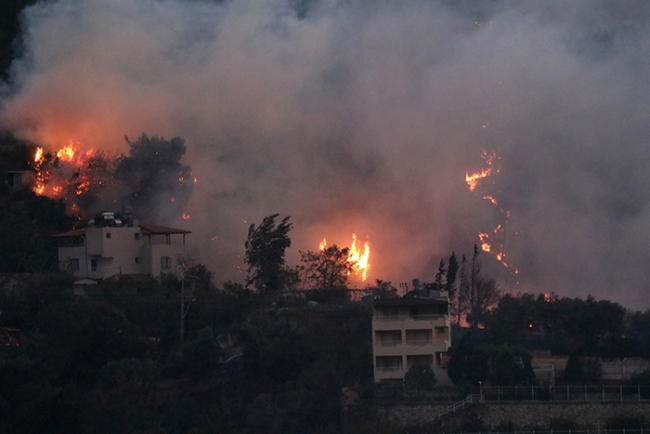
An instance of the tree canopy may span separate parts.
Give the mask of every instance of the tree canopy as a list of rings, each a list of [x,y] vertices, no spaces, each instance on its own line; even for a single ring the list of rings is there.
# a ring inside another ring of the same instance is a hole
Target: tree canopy
[[[286,266],[285,251],[291,244],[291,240],[288,234],[292,228],[289,215],[282,219],[277,226],[275,221],[279,214],[274,214],[263,219],[262,223],[258,226],[251,224],[248,231],[248,237],[245,243],[245,262],[248,266],[247,285],[253,285],[260,291],[266,293],[274,293],[282,289],[289,278],[289,272]]]

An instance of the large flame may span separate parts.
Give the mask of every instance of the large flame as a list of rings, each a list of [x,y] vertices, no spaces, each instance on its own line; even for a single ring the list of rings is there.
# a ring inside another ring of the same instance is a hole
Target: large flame
[[[36,173],[36,181],[32,190],[37,194],[52,197],[64,197],[68,203],[70,211],[78,214],[79,208],[75,202],[74,196],[80,196],[89,190],[93,182],[90,176],[82,170],[94,155],[94,151],[79,152],[77,148],[79,144],[71,140],[68,145],[62,147],[52,154],[47,154],[47,159],[43,147],[38,147],[34,156],[33,167]],[[52,165],[52,157],[56,158]]]
[[[357,246],[357,239],[356,234],[352,233],[352,243],[348,255],[347,261],[353,264],[354,272],[360,275],[362,281],[366,282],[368,271],[370,267],[369,257],[370,255],[370,251],[369,242],[364,242],[363,249]],[[318,244],[321,251],[325,250],[327,246],[327,241],[325,238]]]

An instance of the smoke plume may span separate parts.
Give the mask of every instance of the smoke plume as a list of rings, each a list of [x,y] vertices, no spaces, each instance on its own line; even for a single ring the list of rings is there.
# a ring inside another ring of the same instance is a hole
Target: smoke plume
[[[63,0],[38,3],[23,13],[24,52],[12,65],[12,81],[3,88],[0,125],[39,143],[57,146],[73,140],[88,148],[127,152],[124,136],[153,135],[184,138],[187,151],[184,160],[197,180],[183,225],[194,232],[189,238],[195,258],[216,272],[218,280],[239,279],[247,227],[272,214],[291,215],[294,226],[289,262],[297,262],[298,250],[314,250],[325,236],[330,244],[349,245],[352,232],[371,245],[370,277],[400,282],[416,277],[432,280],[440,258],[471,253],[479,232],[488,232],[507,219],[502,241],[511,269],[505,269],[485,251],[481,256],[484,272],[498,275],[507,291],[555,292],[564,296],[608,298],[638,308],[650,307],[650,207],[648,134],[650,109],[650,5],[642,0],[494,1],[232,0],[222,2],[167,0]],[[484,168],[483,151],[496,153],[499,168],[470,193],[464,174]],[[482,198],[483,194],[495,197],[498,205]]]

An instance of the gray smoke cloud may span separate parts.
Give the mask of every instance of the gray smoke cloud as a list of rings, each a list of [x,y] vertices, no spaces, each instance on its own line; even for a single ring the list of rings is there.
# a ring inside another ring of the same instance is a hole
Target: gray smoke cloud
[[[484,272],[498,277],[507,291],[554,292],[563,296],[608,298],[636,308],[650,308],[650,202],[649,177],[650,5],[643,0],[591,1],[344,1],[232,0],[224,2],[165,0],[62,0],[34,5],[24,15],[25,54],[13,64],[13,85],[4,88],[0,124],[29,139],[55,145],[74,140],[87,147],[127,152],[123,136],[155,135],[184,137],[188,150],[184,163],[191,166],[197,181],[184,226],[192,230],[191,248],[196,258],[216,272],[217,278],[241,280],[243,248],[248,226],[273,213],[292,216],[294,226],[289,262],[298,263],[298,250],[317,250],[319,240],[349,246],[352,233],[371,243],[371,277],[400,282],[416,277],[432,280],[439,260],[454,251],[470,256],[479,232],[489,232],[507,220],[506,230],[499,235],[512,268],[506,269],[487,253],[481,255]],[[469,191],[464,174],[487,167],[481,152],[496,153],[492,176],[483,180],[475,193]],[[483,194],[495,197],[498,205],[482,198]]]

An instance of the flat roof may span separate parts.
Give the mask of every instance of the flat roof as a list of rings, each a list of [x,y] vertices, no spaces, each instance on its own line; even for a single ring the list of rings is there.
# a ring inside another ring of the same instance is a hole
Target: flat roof
[[[144,232],[155,235],[160,234],[188,234],[192,232],[187,230],[159,225],[155,225],[146,223],[143,223],[138,226]],[[56,234],[52,237],[58,238],[75,237],[84,237],[86,228],[81,228],[62,233]],[[117,228],[118,229],[126,226],[116,226],[112,227],[107,227],[113,229]]]
[[[150,224],[146,223],[142,223],[138,226],[144,231],[149,232],[153,234],[188,234],[192,231],[182,229]]]
[[[373,306],[378,307],[388,307],[411,306],[440,305],[445,305],[449,304],[449,300],[445,298],[428,298],[418,297],[416,298],[381,298],[373,300]]]

